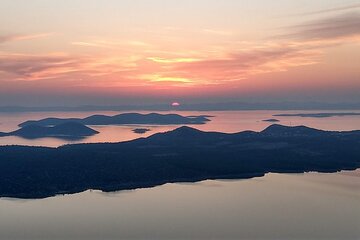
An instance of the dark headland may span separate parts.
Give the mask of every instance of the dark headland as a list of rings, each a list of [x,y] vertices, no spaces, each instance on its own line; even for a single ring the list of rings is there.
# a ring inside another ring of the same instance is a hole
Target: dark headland
[[[35,124],[41,126],[51,126],[65,123],[70,122],[75,122],[80,123],[84,125],[122,125],[133,124],[166,125],[189,125],[204,124],[210,120],[204,116],[183,116],[176,114],[164,114],[152,113],[148,114],[132,113],[125,113],[113,116],[99,115],[94,115],[84,118],[49,118],[38,120],[32,120],[21,123],[19,126],[22,127]]]
[[[192,182],[209,179],[234,179],[258,177],[270,172],[281,173],[301,173],[310,171],[327,172],[334,172],[342,170],[354,170],[360,166],[360,131],[338,132],[325,131],[309,128],[304,126],[292,127],[273,125],[260,132],[248,131],[232,134],[213,132],[204,132],[188,127],[181,127],[173,131],[155,134],[149,137],[121,143],[79,144],[62,146],[57,148],[18,146],[0,146],[0,197],[27,198],[43,198],[61,194],[77,193],[90,189],[101,190],[105,192],[157,186],[165,183],[182,182]]]

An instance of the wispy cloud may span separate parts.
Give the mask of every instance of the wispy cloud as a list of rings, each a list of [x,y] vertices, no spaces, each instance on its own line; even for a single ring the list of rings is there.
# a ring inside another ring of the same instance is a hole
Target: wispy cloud
[[[291,46],[279,45],[277,46],[279,47],[270,49],[266,48],[229,54],[226,58],[201,60],[196,62],[180,63],[173,64],[171,69],[164,73],[168,76],[174,75],[186,79],[193,79],[193,82],[216,84],[223,84],[230,81],[240,81],[252,75],[274,72],[285,71],[292,67],[308,65],[314,64],[319,62],[319,53],[316,51],[308,49],[295,48]]]
[[[358,9],[360,8],[360,4],[354,4],[350,5],[342,6],[337,7],[324,9],[316,11],[306,12],[295,15],[296,16],[316,15],[318,14],[331,13],[345,11],[351,10]]]
[[[148,43],[141,41],[136,40],[124,41],[119,41],[111,39],[112,40],[102,39],[91,39],[93,40],[81,41],[75,41],[70,44],[85,47],[105,48],[110,49],[120,49],[129,48],[130,45],[132,47],[145,48],[153,46],[149,43]]]
[[[224,47],[222,51],[218,52],[218,56],[209,56],[205,53],[178,58],[148,57],[147,59],[159,65],[156,74],[150,74],[152,83],[157,78],[159,82],[168,79],[186,84],[198,85],[215,84],[224,84],[231,82],[241,81],[255,75],[276,72],[287,71],[294,67],[304,66],[318,64],[322,62],[323,54],[326,48],[340,45],[346,43],[360,42],[360,15],[356,12],[347,12],[342,14],[305,22],[301,24],[291,26],[285,29],[286,33],[280,38],[274,37],[265,42],[252,42],[244,45],[241,41],[238,45],[233,45],[229,48]],[[360,5],[353,5],[338,8],[328,9],[321,11],[330,13],[352,9],[359,7]],[[216,32],[210,31],[209,32],[216,34]]]
[[[22,80],[35,80],[55,78],[56,77],[63,74],[67,74],[76,71],[76,60],[70,57],[63,54],[32,55],[20,54],[16,54],[0,53],[0,72],[3,72],[14,75],[15,79]]]
[[[316,20],[302,24],[288,27],[288,31],[291,33],[284,34],[282,37],[286,38],[309,39],[329,39],[350,37],[360,35],[360,14],[357,12],[352,12],[343,14],[322,19]]]
[[[91,47],[106,48],[111,48],[107,45],[101,44],[93,42],[87,42],[79,41],[75,41],[77,42],[73,42],[70,44],[74,45],[86,47]]]
[[[39,33],[37,34],[20,34],[4,35],[0,35],[0,43],[2,43],[18,41],[28,40],[37,39],[49,37],[50,36],[55,34],[53,33]]]
[[[37,55],[9,54],[0,52],[0,72],[4,72],[12,75],[14,80],[22,80],[33,81],[45,79],[66,78],[70,79],[80,75],[82,79],[95,78],[99,80],[108,79],[113,79],[118,85],[120,81],[124,85],[133,85],[132,81],[140,82],[155,85],[161,83],[167,83],[169,86],[182,84],[187,85],[202,85],[223,84],[230,81],[238,81],[253,75],[271,72],[285,71],[292,67],[313,64],[319,61],[319,53],[313,49],[296,44],[291,43],[287,44],[267,43],[247,50],[239,51],[226,54],[220,52],[218,57],[209,58],[206,53],[201,57],[191,56],[184,58],[146,57],[140,58],[127,56],[122,58],[113,55],[105,56],[74,56],[59,53],[55,54]]]
[[[47,79],[63,78],[67,78],[71,79],[74,75],[80,75],[84,77],[96,77],[100,78],[103,76],[110,75],[116,73],[132,72],[137,65],[133,62],[128,60],[128,58],[123,58],[112,56],[98,56],[76,55],[72,55],[64,53],[51,53],[39,55],[23,54],[0,52],[0,73],[5,73],[12,76],[12,80],[31,81],[35,81]]]
[[[224,36],[229,36],[233,35],[233,32],[221,30],[213,29],[204,29],[202,30],[204,33],[217,35]]]
[[[179,79],[180,83],[183,79],[194,84],[223,84],[227,82],[241,81],[253,75],[276,72],[287,71],[294,67],[317,64],[321,62],[323,54],[325,48],[339,45],[345,43],[360,42],[360,17],[359,13],[353,12],[315,20],[292,26],[286,28],[286,33],[281,36],[281,38],[275,37],[271,38],[266,42],[252,42],[244,45],[240,41],[237,47],[232,45],[233,49],[226,49],[217,57],[204,56],[168,59],[159,57],[151,57],[147,59],[159,64],[166,64],[166,68],[160,68],[160,74],[156,75],[151,75],[163,79]],[[350,9],[349,6],[340,9]]]

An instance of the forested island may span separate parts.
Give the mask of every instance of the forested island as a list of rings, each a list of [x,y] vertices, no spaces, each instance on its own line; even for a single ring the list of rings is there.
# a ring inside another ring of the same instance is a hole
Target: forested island
[[[0,197],[25,198],[43,198],[63,194],[77,193],[90,189],[102,190],[106,192],[157,186],[165,183],[182,182],[192,182],[210,179],[235,179],[257,177],[264,176],[268,172],[283,173],[301,173],[310,171],[329,172],[357,169],[360,165],[360,131],[337,132],[317,130],[303,126],[290,127],[274,124],[260,132],[247,131],[231,134],[212,132],[205,132],[189,127],[181,127],[169,132],[155,134],[149,137],[121,143],[108,143],[67,145],[56,148],[21,146],[0,146]]]

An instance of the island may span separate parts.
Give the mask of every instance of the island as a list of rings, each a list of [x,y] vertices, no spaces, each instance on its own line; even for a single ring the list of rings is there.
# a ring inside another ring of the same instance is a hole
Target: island
[[[35,124],[31,125],[27,125],[15,131],[7,133],[0,133],[0,137],[12,136],[16,136],[28,139],[33,139],[49,137],[72,140],[79,139],[97,134],[100,133],[99,132],[82,124],[75,122],[68,122],[57,125],[53,126],[40,126]]]
[[[94,115],[84,118],[47,118],[39,120],[29,120],[18,125],[22,127],[35,124],[41,126],[51,126],[69,122],[75,122],[80,123],[84,125],[137,125],[141,124],[156,125],[191,125],[204,124],[211,120],[203,116],[183,116],[176,114],[164,114],[152,113],[148,114],[132,113],[125,113],[113,116],[99,115]]]
[[[137,129],[133,129],[132,131],[137,134],[144,134],[149,131],[152,131],[150,129],[146,128],[135,128]]]
[[[272,116],[279,117],[300,117],[317,118],[325,118],[339,116],[337,117],[350,116],[360,116],[360,113],[350,112],[340,112],[336,113],[306,113],[288,114],[276,114]]]
[[[270,119],[261,120],[264,122],[272,122],[270,123],[280,122],[280,120],[272,118]]]
[[[311,171],[326,172],[334,172],[344,170],[354,170],[360,167],[360,131],[324,131],[303,126],[290,127],[274,124],[260,132],[246,131],[237,133],[205,132],[192,128],[184,126],[168,132],[158,133],[148,137],[119,143],[73,144],[55,148],[45,147],[15,146],[0,146],[0,197],[23,198],[44,198],[61,194],[77,193],[90,189],[108,192],[115,191],[151,187],[167,183],[182,182],[194,182],[209,179],[239,179],[263,176],[268,173],[302,173]]]

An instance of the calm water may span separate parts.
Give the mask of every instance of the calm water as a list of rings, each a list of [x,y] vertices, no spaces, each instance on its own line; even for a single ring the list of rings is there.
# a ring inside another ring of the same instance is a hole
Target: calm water
[[[80,194],[61,196],[40,200],[18,200],[0,199],[0,239],[360,239],[360,197],[359,186],[360,172],[328,174],[311,173],[290,175],[280,174],[270,174],[262,178],[234,181],[208,181],[192,184],[167,184],[160,187],[115,193],[85,192]]]
[[[69,143],[94,142],[116,142],[129,140],[141,137],[146,137],[155,133],[172,130],[180,126],[155,126],[139,125],[137,126],[89,126],[100,132],[100,134],[78,141],[71,142],[52,138],[45,138],[34,140],[28,140],[17,137],[6,137],[0,138],[0,145],[17,144],[26,145],[57,146]],[[261,131],[272,123],[263,122],[264,119],[273,118],[272,114],[285,113],[312,112],[309,111],[232,111],[216,112],[174,112],[185,116],[196,115],[212,115],[212,121],[204,125],[195,125],[194,127],[206,131],[218,131],[232,133],[247,130]],[[281,121],[280,124],[287,125],[303,125],[326,130],[351,130],[360,129],[360,116],[345,116],[341,117],[319,118],[283,117],[275,117]],[[40,113],[0,113],[0,132],[12,131],[18,128],[17,125],[27,120],[35,120],[50,117],[60,117],[64,118],[73,117],[86,117],[95,114],[115,115],[122,112],[55,112],[42,112]],[[145,127],[152,130],[142,135],[134,134],[131,130],[137,127]],[[360,111],[350,111],[353,112],[360,112]],[[319,111],[311,111],[314,112],[321,112]],[[323,112],[330,112],[328,111],[320,111]]]
[[[283,174],[270,174],[262,178],[234,181],[205,181],[193,184],[168,184],[154,188],[107,194],[95,191],[88,191],[83,193],[56,197],[40,200],[0,199],[0,239],[132,239],[360,239],[360,171],[329,174],[312,173],[287,175]],[[202,130],[229,132],[237,132],[249,129],[259,131],[271,124],[260,121],[282,111],[236,111],[232,112],[179,112],[184,115],[206,114],[214,116],[211,122],[205,125],[194,126]],[[345,117],[319,118],[277,117],[285,125],[303,125],[328,130],[349,130],[360,129],[360,116],[347,116]],[[132,133],[133,126],[108,126],[100,127],[92,126],[101,134],[82,140],[82,142],[114,142],[128,140],[153,134],[158,132],[171,130],[179,126],[146,126],[153,130],[145,135],[139,135]],[[17,128],[17,124],[30,119],[39,119],[50,116],[59,117],[84,117],[96,113],[82,112],[74,113],[42,113],[0,114],[0,131],[11,131]],[[69,142],[48,138],[33,141],[15,137],[0,138],[0,145],[15,144],[58,146]],[[101,112],[105,114],[113,115],[119,112]]]

